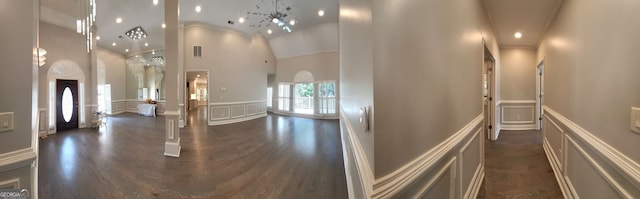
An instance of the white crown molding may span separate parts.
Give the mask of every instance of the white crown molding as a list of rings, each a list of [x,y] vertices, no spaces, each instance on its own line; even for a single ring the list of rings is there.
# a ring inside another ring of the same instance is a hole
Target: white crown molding
[[[394,196],[407,188],[426,172],[432,168],[464,140],[465,138],[474,133],[478,126],[482,124],[483,119],[483,115],[481,114],[474,119],[460,130],[441,143],[400,168],[380,178],[375,180],[373,198],[385,198]]]

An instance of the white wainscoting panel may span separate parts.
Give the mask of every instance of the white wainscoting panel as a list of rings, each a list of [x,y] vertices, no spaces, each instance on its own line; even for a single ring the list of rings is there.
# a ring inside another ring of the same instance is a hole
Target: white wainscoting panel
[[[233,105],[235,106],[231,106],[231,118],[239,118],[244,117],[246,116],[245,111],[246,106],[244,105]]]
[[[7,189],[19,189],[20,187],[20,179],[18,178],[14,178],[12,179],[11,179],[0,182],[0,190]]]
[[[127,99],[126,102],[126,110],[127,112],[136,113],[138,112],[138,104],[144,103],[142,101],[135,99]]]
[[[40,108],[38,111],[38,129],[39,135],[44,135],[48,134],[48,112],[46,108]]]
[[[463,198],[466,192],[476,193],[468,197],[475,198],[482,179],[477,179],[484,177],[484,173],[483,169],[478,167],[483,161],[482,144],[478,143],[477,138],[482,138],[483,120],[483,115],[479,115],[464,127],[443,142],[393,172],[375,180],[373,198],[392,198],[405,196],[410,197],[418,196],[443,198]],[[443,162],[455,161],[463,159],[460,164],[453,163],[452,170],[442,173],[438,169]],[[450,175],[451,179],[442,177],[441,175]],[[463,184],[468,184],[464,190],[461,186]],[[458,167],[462,169],[460,173],[456,172]],[[451,192],[445,195],[445,189]],[[425,179],[435,179],[434,182]],[[449,158],[454,158],[447,161],[444,161]],[[465,179],[469,182],[461,182]],[[425,191],[415,191],[416,189]],[[440,186],[446,186],[444,189]]]
[[[114,100],[110,103],[112,104],[111,106],[112,110],[111,111],[111,115],[114,115],[123,113],[127,111],[127,100]],[[137,109],[137,106],[136,107]]]
[[[345,172],[347,179],[348,190],[350,198],[370,198],[373,192],[374,174],[365,152],[358,138],[356,137],[354,128],[348,118],[345,118],[344,110],[340,106],[341,117],[340,121],[342,144],[343,142],[343,157],[345,160]]]
[[[244,107],[246,108],[246,115],[249,116],[256,115],[258,112],[258,105],[256,104],[248,104]]]
[[[640,165],[615,149],[594,135],[550,108],[545,106],[544,111],[545,119],[543,125],[545,133],[543,145],[548,158],[565,197],[566,198],[640,198]],[[558,138],[559,133],[562,137]]]
[[[536,128],[536,119],[535,112],[536,100],[503,100],[499,102],[500,106],[500,113],[498,113],[500,116],[500,128],[503,130],[531,130]]]
[[[266,108],[266,101],[263,100],[259,101],[250,101],[236,102],[214,103],[210,103],[208,108],[209,110],[209,125],[218,125],[235,123],[255,119],[266,116]]]

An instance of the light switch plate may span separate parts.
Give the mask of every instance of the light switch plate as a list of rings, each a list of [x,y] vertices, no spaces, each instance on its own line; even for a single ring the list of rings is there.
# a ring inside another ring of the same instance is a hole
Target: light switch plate
[[[13,131],[14,129],[14,113],[12,112],[6,112],[4,113],[0,113],[0,132]]]
[[[640,108],[634,107],[631,108],[630,125],[630,130],[632,131],[640,134]]]

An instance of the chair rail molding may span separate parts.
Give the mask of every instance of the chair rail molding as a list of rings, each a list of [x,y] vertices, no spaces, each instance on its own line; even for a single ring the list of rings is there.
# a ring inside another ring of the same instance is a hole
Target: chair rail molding
[[[618,194],[617,197],[632,198],[640,197],[640,165],[625,155],[580,126],[562,115],[551,108],[544,106],[545,122],[550,122],[542,127],[559,129],[562,135],[562,146],[558,146],[563,152],[559,154],[555,152],[554,146],[550,143],[548,139],[555,139],[544,134],[544,147],[557,179],[567,198],[579,198],[575,185],[579,187],[580,181],[572,180],[569,174],[574,168],[569,166],[572,159],[580,158],[587,163],[593,171],[599,175],[601,179],[594,179],[595,181],[600,180],[602,184],[608,184]]]
[[[462,148],[461,144],[466,144],[468,139],[475,138],[474,134],[480,133],[482,132],[477,129],[482,128],[483,115],[481,114],[474,119],[457,132],[436,146],[394,171],[380,178],[375,180],[373,198],[389,198],[394,197],[410,188],[416,181],[424,176],[424,174],[432,170],[441,164],[442,160],[449,156],[456,156],[459,154],[457,150]],[[468,190],[461,190],[462,194]],[[474,182],[478,179],[473,179],[470,181]],[[480,177],[485,175],[479,175],[473,174]],[[458,186],[454,184],[453,187]],[[455,171],[453,173],[455,176]],[[469,187],[470,189],[474,187]]]
[[[343,155],[345,159],[348,159],[349,155],[353,156],[354,162],[356,166],[357,171],[356,176],[360,178],[360,185],[363,189],[361,194],[365,196],[370,196],[373,192],[373,188],[374,176],[373,171],[370,164],[362,145],[358,139],[354,137],[356,132],[353,126],[350,121],[346,118],[342,106],[340,106],[340,121],[344,123],[344,128],[341,127],[341,134],[346,134],[346,139],[343,135],[343,139],[344,144],[349,144],[343,147]],[[348,161],[345,161],[345,171],[349,172],[350,171],[347,167]],[[348,187],[352,189],[353,185],[352,186],[353,182],[348,182]],[[350,180],[351,174],[347,173],[347,179],[348,177]],[[352,151],[351,154],[347,153],[347,151]],[[348,191],[352,194],[353,190]],[[349,147],[350,150],[347,150],[346,147]]]

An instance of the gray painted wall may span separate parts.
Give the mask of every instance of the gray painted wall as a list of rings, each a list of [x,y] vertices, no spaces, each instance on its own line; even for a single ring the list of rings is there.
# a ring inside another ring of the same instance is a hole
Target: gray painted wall
[[[640,49],[637,36],[640,32],[640,27],[632,24],[640,24],[640,13],[636,11],[640,5],[638,1],[615,0],[607,1],[587,1],[565,0],[556,17],[543,39],[538,51],[537,60],[545,60],[544,91],[545,115],[552,116],[546,119],[543,127],[546,131],[545,136],[558,159],[558,164],[566,169],[559,173],[571,181],[580,198],[610,198],[621,197],[615,190],[623,189],[632,194],[632,198],[640,197],[640,182],[631,180],[625,171],[634,169],[636,173],[640,171],[639,134],[630,131],[630,107],[640,107],[639,77]],[[614,167],[616,162],[609,159],[613,154],[601,154],[607,147],[592,145],[599,142],[607,145],[620,156],[627,156],[626,160],[618,159],[632,166],[624,168]],[[607,181],[615,181],[619,186],[613,186]],[[628,185],[635,182],[635,188]],[[594,163],[601,166],[595,168]],[[596,139],[586,139],[592,136]]]
[[[500,73],[501,82],[500,86],[501,90],[501,100],[535,100],[536,93],[536,68],[538,63],[536,63],[536,50],[524,48],[501,48],[500,50],[501,66],[501,75]]]
[[[90,85],[92,75],[91,74],[90,54],[86,52],[86,37],[72,30],[42,21],[40,21],[40,46],[47,50],[46,59],[46,64],[39,69],[40,73],[39,82],[39,96],[48,96],[48,84],[47,75],[50,68],[56,61],[65,60],[69,60],[75,62],[84,71],[85,79],[85,89],[86,105],[90,105],[91,91],[92,89]],[[39,97],[39,108],[47,108],[47,97]]]
[[[194,57],[189,53],[185,54],[184,61],[185,71],[194,70],[209,71],[209,90],[210,102],[214,103],[221,102],[233,102],[244,101],[265,100],[267,83],[267,75],[270,71],[274,71],[276,60],[270,49],[268,42],[260,35],[249,36],[232,30],[219,28],[208,25],[198,24],[187,24],[184,29],[184,48],[186,52],[192,52],[192,46],[197,45],[202,46],[202,57]],[[222,87],[226,88],[226,91],[220,91]],[[266,59],[268,63],[264,63]]]
[[[9,28],[4,28],[0,33],[0,66],[2,70],[0,73],[0,93],[2,93],[2,97],[0,97],[0,113],[9,112],[14,112],[14,130],[7,132],[0,132],[0,140],[3,140],[0,146],[0,154],[31,147],[32,130],[34,130],[37,113],[37,101],[34,105],[31,100],[37,100],[38,95],[38,94],[31,91],[38,91],[37,80],[37,66],[33,65],[33,50],[36,45],[37,33],[36,29],[37,17],[33,10],[34,5],[37,5],[37,1],[19,1],[1,0],[0,5],[0,26]]]
[[[487,45],[494,56],[500,55],[495,38],[480,0],[432,1],[411,0],[400,3],[389,1],[373,0],[373,27],[374,59],[373,75],[375,110],[375,177],[379,178],[394,171],[447,139],[482,113],[482,83],[483,38],[487,41]]]
[[[104,62],[106,70],[106,84],[111,84],[111,96],[112,100],[122,100],[126,99],[126,88],[127,80],[125,74],[127,69],[126,68],[125,58],[124,55],[115,52],[107,49],[98,47],[97,52],[98,59]]]
[[[38,152],[37,140],[38,80],[38,67],[33,61],[33,51],[37,47],[38,31],[38,1],[23,0],[19,1],[11,0],[0,0],[0,27],[4,27],[0,34],[0,67],[1,71],[0,76],[0,113],[14,112],[14,130],[6,132],[0,132],[0,176],[0,182],[18,178],[20,184],[19,188],[26,188],[33,192],[37,191],[32,183],[36,180],[37,166],[33,170],[31,166]],[[6,155],[10,153],[29,148],[31,158],[25,161],[16,161],[22,154]]]
[[[601,1],[586,3],[579,1],[567,0],[563,5],[558,15],[545,36],[538,51],[538,61],[545,57],[545,105],[551,108],[595,135],[635,161],[640,163],[640,153],[638,153],[638,143],[640,143],[640,135],[629,130],[630,107],[640,107],[640,92],[636,92],[640,84],[639,71],[640,56],[636,55],[640,50],[640,45],[632,41],[638,41],[637,36],[640,31],[640,27],[627,25],[640,22],[640,13],[631,8],[640,6],[640,2],[633,2],[621,0]],[[593,8],[608,8],[606,9],[591,9]]]

